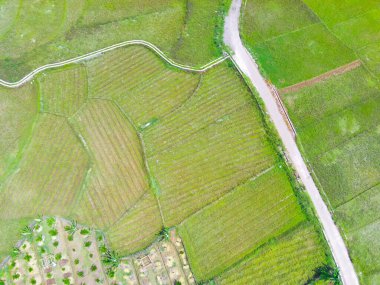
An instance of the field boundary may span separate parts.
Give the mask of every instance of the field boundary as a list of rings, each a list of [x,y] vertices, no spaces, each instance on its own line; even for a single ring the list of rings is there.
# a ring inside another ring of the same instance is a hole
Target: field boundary
[[[361,66],[362,64],[361,60],[357,59],[357,60],[334,69],[320,75],[312,78],[293,85],[280,89],[279,92],[282,95],[289,93],[298,91],[303,88],[306,87],[311,86],[322,81],[334,76],[343,74],[357,68]]]
[[[231,56],[225,55],[218,58],[198,68],[177,63],[171,59],[155,45],[149,42],[142,40],[129,40],[131,41],[126,41],[103,48],[74,58],[55,63],[47,64],[37,68],[25,76],[20,80],[16,82],[8,82],[4,80],[0,79],[0,85],[11,88],[16,88],[31,80],[34,76],[43,71],[54,68],[59,67],[73,63],[76,63],[103,55],[105,53],[113,50],[119,48],[132,45],[139,45],[147,47],[153,51],[166,62],[171,65],[182,70],[196,72],[203,72],[211,68],[225,60]]]

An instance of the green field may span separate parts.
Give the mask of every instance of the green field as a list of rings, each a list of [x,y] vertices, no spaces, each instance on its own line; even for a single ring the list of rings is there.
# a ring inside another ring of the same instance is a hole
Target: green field
[[[190,259],[190,265],[198,281],[211,279],[231,268],[261,247],[267,246],[296,228],[307,219],[312,224],[315,219],[304,210],[308,203],[296,189],[281,158],[277,153],[260,109],[252,93],[231,62],[224,62],[204,72],[187,72],[170,67],[146,47],[128,46],[79,63],[46,71],[40,74],[29,84],[14,90],[3,89],[5,114],[2,120],[9,121],[2,144],[7,145],[13,140],[19,143],[4,158],[4,177],[0,192],[0,233],[7,237],[0,241],[0,254],[5,255],[16,241],[23,225],[38,215],[58,215],[75,219],[82,224],[104,230],[109,244],[121,254],[132,254],[150,245],[163,227],[178,226]],[[291,278],[304,281],[313,274],[315,267],[332,261],[324,253],[325,244],[322,240],[315,243],[315,254],[324,257],[305,265],[298,263],[299,271]],[[319,236],[319,232],[310,229],[313,235]],[[28,110],[18,116],[19,111]]]
[[[380,263],[378,259],[380,252],[378,231],[380,233],[378,213],[380,208],[379,198],[380,166],[380,135],[380,90],[379,86],[380,72],[379,44],[380,32],[379,12],[380,6],[378,1],[339,0],[330,1],[329,5],[317,0],[293,1],[269,1],[272,5],[261,1],[251,0],[243,13],[243,25],[241,30],[245,40],[267,77],[279,88],[304,81],[356,59],[361,60],[362,66],[340,75],[336,75],[296,91],[282,94],[283,99],[297,131],[297,140],[320,188],[323,193],[346,240],[350,254],[363,284],[376,284],[380,282]],[[270,18],[271,7],[276,7],[276,18]],[[297,19],[292,15],[296,9],[301,16]],[[304,44],[300,45],[299,39],[303,39]],[[317,22],[311,23],[312,19]]]
[[[182,237],[195,275],[202,280],[206,280],[218,275],[252,251],[272,238],[280,235],[293,227],[305,219],[293,193],[292,188],[285,173],[277,167],[239,186],[221,199],[193,215],[182,223],[180,227],[180,233]]]
[[[255,252],[231,269],[222,274],[217,280],[220,285],[270,284],[279,284],[280,279],[282,284],[304,284],[305,280],[311,277],[310,272],[322,263],[325,259],[320,243],[319,237],[311,226],[304,224],[288,233],[275,241],[266,245]]]
[[[77,56],[124,41],[137,39],[146,40],[156,45],[169,56],[182,63],[194,65],[203,65],[221,55],[219,35],[223,18],[223,11],[229,6],[230,0],[205,1],[201,0],[158,0],[154,1],[120,0],[70,0],[58,1],[50,0],[40,1],[36,0],[26,1],[2,0],[0,14],[0,78],[15,82],[34,69],[45,64],[59,61]]]

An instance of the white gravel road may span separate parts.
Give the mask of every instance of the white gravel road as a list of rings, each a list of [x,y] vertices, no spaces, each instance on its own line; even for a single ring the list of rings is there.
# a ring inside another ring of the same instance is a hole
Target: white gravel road
[[[225,22],[224,40],[225,44],[231,48],[234,53],[232,57],[243,73],[245,73],[257,90],[265,105],[267,112],[272,120],[287,151],[287,155],[305,187],[313,203],[324,231],[325,236],[329,244],[335,260],[340,272],[343,283],[347,285],[355,285],[359,284],[358,278],[348,254],[347,249],[338,229],[312,178],[302,157],[295,141],[268,86],[259,71],[257,65],[242,43],[239,33],[239,25],[240,9],[242,0],[233,0],[231,8]]]

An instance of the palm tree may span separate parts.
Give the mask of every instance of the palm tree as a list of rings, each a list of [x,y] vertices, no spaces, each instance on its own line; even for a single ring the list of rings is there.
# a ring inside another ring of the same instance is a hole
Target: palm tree
[[[26,239],[30,241],[31,239],[32,241],[33,235],[33,231],[29,226],[25,226],[22,230],[21,235],[25,237]]]
[[[115,269],[119,266],[121,260],[119,255],[116,251],[107,249],[107,250],[103,255],[102,260],[105,265],[109,267],[110,270],[114,270]]]
[[[73,236],[78,229],[77,225],[77,221],[75,220],[71,220],[70,224],[65,226],[64,229],[68,232],[69,236]]]

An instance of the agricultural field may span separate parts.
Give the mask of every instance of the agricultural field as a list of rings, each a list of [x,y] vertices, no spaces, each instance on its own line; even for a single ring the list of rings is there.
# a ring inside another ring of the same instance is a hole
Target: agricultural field
[[[60,216],[104,232],[106,243],[115,250],[110,253],[126,256],[120,268],[112,273],[110,283],[128,279],[132,284],[138,278],[141,284],[147,284],[158,275],[164,280],[186,280],[181,284],[192,284],[223,276],[262,247],[273,246],[300,227],[307,227],[312,238],[313,253],[308,252],[313,262],[295,265],[300,269],[291,277],[301,284],[313,276],[316,269],[326,263],[334,266],[324,241],[321,235],[308,203],[277,151],[263,114],[252,93],[238,72],[228,60],[202,72],[183,71],[170,66],[148,48],[140,46],[128,46],[111,51],[79,63],[44,71],[20,89],[4,90],[4,94],[15,92],[25,104],[19,104],[19,110],[31,110],[20,115],[20,121],[26,121],[25,125],[11,122],[5,129],[4,145],[13,139],[19,147],[8,155],[9,164],[4,164],[4,176],[0,191],[0,233],[7,238],[0,240],[0,254],[4,257],[16,243],[20,230],[38,215]],[[170,235],[168,227],[178,228],[180,237],[176,237],[171,245],[154,245],[159,235]],[[10,96],[3,96],[6,120],[18,105]],[[145,252],[152,265],[148,269],[136,252]],[[179,256],[166,258],[166,249],[174,250],[173,245]],[[66,282],[76,283],[75,267],[72,275],[58,278],[75,278]],[[292,251],[283,254],[294,261]],[[161,270],[166,266],[174,269],[166,272]],[[93,278],[93,272],[82,278]],[[35,278],[26,274],[21,278]],[[76,223],[61,226],[67,228]],[[187,262],[185,250],[189,257]]]
[[[71,0],[57,1],[53,0],[41,1],[36,0],[27,1],[2,0],[0,14],[0,78],[9,81],[17,81],[37,67],[77,56],[124,41],[139,39],[148,41],[158,46],[165,54],[182,63],[193,65],[203,65],[221,55],[220,44],[220,37],[224,13],[228,9],[230,0],[205,1],[201,0],[162,0],[156,1],[142,0]]]
[[[380,162],[380,116],[378,111],[380,106],[379,40],[380,34],[380,5],[378,1],[331,1],[328,6],[316,0],[292,1],[262,1],[250,0],[242,13],[243,23],[241,30],[244,39],[268,79],[278,88],[298,135],[297,140],[311,171],[345,238],[352,259],[363,284],[376,284],[380,282],[379,239],[380,226],[379,222],[380,202],[379,204]],[[325,73],[357,60],[361,63],[342,72]],[[267,16],[270,7],[275,7],[278,14],[275,19]],[[324,49],[321,34],[321,30],[330,39]],[[296,9],[301,16],[296,22],[293,13]],[[300,45],[296,39],[311,39]],[[304,21],[307,14],[310,21]],[[317,77],[317,80],[306,81]],[[312,63],[315,58],[318,62]]]
[[[252,249],[264,244],[272,238],[280,235],[302,222],[305,218],[292,192],[291,186],[285,173],[276,167],[239,186],[230,193],[188,218],[181,224],[180,229],[195,275],[204,280],[220,274],[224,269],[228,268],[252,251]]]

